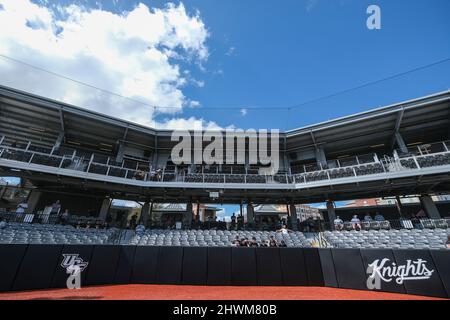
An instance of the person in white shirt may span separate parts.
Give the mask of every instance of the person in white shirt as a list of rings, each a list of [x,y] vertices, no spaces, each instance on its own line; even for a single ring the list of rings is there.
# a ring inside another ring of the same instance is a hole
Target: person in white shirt
[[[138,235],[143,235],[145,231],[145,226],[142,224],[138,224],[140,225],[137,225],[135,229],[135,233]]]
[[[292,232],[291,230],[287,229],[286,225],[283,225],[281,229],[277,230],[277,232],[281,232],[283,234],[289,234],[287,233]]]
[[[21,213],[19,214],[25,213],[25,211],[28,207],[27,202],[24,201],[22,202],[18,205],[16,209],[16,213]]]
[[[358,215],[354,215],[352,219],[351,220],[352,225],[353,229],[358,230],[362,229],[361,228],[360,219],[356,216]]]
[[[339,231],[343,229],[344,222],[343,221],[338,215],[334,221],[334,225],[336,230],[340,230]]]

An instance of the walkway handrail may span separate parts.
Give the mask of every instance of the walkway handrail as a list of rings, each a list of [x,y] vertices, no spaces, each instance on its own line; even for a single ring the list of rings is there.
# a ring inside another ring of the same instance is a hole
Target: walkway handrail
[[[195,173],[187,174],[183,173],[183,182],[189,179],[189,183],[203,183],[210,178],[215,183],[214,178],[222,177],[217,183],[231,183],[238,178],[241,179],[238,183],[268,183],[268,176],[271,184],[303,184],[312,181],[329,181],[343,178],[364,176],[392,172],[396,172],[414,170],[421,170],[420,160],[429,158],[429,159],[441,156],[449,157],[449,160],[445,159],[444,164],[450,164],[450,151],[444,151],[430,154],[395,158],[390,157],[382,160],[350,166],[324,169],[315,171],[291,174],[293,173],[287,173],[277,174],[263,177],[258,174],[236,174],[218,173],[214,174],[204,173]],[[32,164],[36,156],[41,156],[56,160],[53,164],[37,163],[38,164],[62,169],[63,162],[67,160],[74,161],[74,156],[62,156],[33,151],[2,145],[0,145],[0,157],[12,161],[23,162]],[[63,168],[66,169],[122,178],[126,179],[145,180],[149,180],[146,172],[144,178],[140,179],[135,176],[138,170],[95,162],[91,156],[89,164],[80,170],[69,168]],[[157,181],[161,182],[165,180],[165,175],[170,174],[174,176],[174,181],[178,180],[177,173],[167,172],[163,171],[163,175],[156,177]],[[100,166],[105,168],[107,172],[96,172],[93,166]],[[120,176],[112,175],[110,170],[121,170]],[[424,167],[437,167],[443,164],[441,164]],[[367,169],[367,172],[361,172],[361,169]],[[338,171],[345,170],[344,174]],[[260,182],[257,177],[262,177]],[[198,181],[194,178],[198,176]],[[228,177],[231,182],[228,182]]]

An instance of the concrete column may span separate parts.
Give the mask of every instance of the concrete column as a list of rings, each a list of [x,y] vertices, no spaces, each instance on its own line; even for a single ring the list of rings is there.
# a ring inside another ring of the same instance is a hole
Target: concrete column
[[[336,218],[335,208],[334,203],[333,201],[327,201],[326,206],[327,206],[328,218],[330,225],[330,229],[334,230],[334,221]]]
[[[290,162],[288,157],[285,151],[283,152],[284,168],[288,173],[292,173],[291,172]]]
[[[252,201],[247,204],[247,223],[254,224],[254,209]]]
[[[150,204],[150,206],[149,219],[152,224],[153,221],[153,210],[154,204],[153,200]]]
[[[121,142],[120,141],[118,148],[118,150],[115,161],[119,163],[121,163],[123,161],[125,148],[124,144]]]
[[[319,147],[315,149],[315,153],[316,159],[318,165],[326,166],[327,165],[327,161],[325,153],[322,147]]]
[[[291,221],[292,227],[293,230],[296,231],[298,230],[297,218],[298,218],[296,206],[294,204],[290,204],[289,207],[289,213]]]
[[[150,214],[150,206],[151,206],[149,202],[145,202],[141,209],[140,222],[145,226],[147,225]]]
[[[28,207],[26,211],[26,213],[36,213],[36,207],[39,201],[42,194],[42,191],[32,190],[27,200],[27,203]]]
[[[1,186],[0,189],[0,200],[2,199],[6,191],[7,186],[5,185],[6,186]]]
[[[199,201],[197,201],[196,214],[196,222],[199,223],[197,222],[201,221],[200,216],[200,205]]]
[[[432,196],[424,195],[420,197],[420,201],[427,215],[430,219],[439,219],[442,217],[441,216],[436,206],[436,205],[431,197]]]
[[[193,214],[193,206],[192,202],[190,202],[187,204],[186,211],[184,225],[189,228],[190,228],[192,224]]]
[[[103,201],[100,211],[99,218],[105,220],[106,220],[111,204],[111,199],[109,198],[105,198]]]
[[[397,210],[399,214],[400,217],[405,217],[406,219],[406,215],[403,209],[403,204],[402,206],[401,200],[399,196],[396,196],[396,204]]]
[[[395,135],[395,140],[401,152],[405,153],[409,152],[408,151],[407,147],[402,137],[399,132],[396,132]]]
[[[64,139],[65,133],[61,131],[58,136],[56,141],[55,142],[54,146],[54,150],[59,150],[62,143]]]

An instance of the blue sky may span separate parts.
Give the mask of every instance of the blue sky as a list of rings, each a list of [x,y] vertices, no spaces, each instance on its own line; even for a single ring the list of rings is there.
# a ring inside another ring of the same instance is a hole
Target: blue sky
[[[203,88],[187,88],[186,93],[206,106],[216,107],[239,106],[257,106],[275,108],[275,110],[249,110],[244,118],[237,111],[193,109],[192,114],[206,116],[212,119],[221,119],[222,125],[233,124],[244,127],[260,126],[264,128],[293,128],[440,91],[450,88],[450,61],[435,67],[334,98],[304,106],[290,112],[281,108],[295,105],[319,97],[409,70],[419,66],[450,57],[450,18],[450,2],[445,0],[427,1],[370,1],[358,0],[336,1],[304,1],[294,0],[274,1],[185,1],[187,8],[199,9],[202,17],[211,34],[208,44],[212,53],[206,67],[210,70],[222,70],[223,74],[198,75],[206,81]],[[366,9],[370,3],[379,5],[382,13],[382,30],[368,30],[366,26]]]
[[[153,70],[154,60],[133,69],[117,69],[115,74],[106,72],[114,63],[102,65],[108,54],[100,53],[80,36],[76,42],[90,50],[80,50],[70,61],[64,53],[51,51],[33,44],[30,29],[24,31],[21,41],[11,38],[10,32],[0,32],[0,53],[8,56],[126,96],[132,94],[153,105],[176,106],[177,113],[158,112],[150,115],[144,107],[131,115],[131,107],[115,110],[111,107],[96,110],[150,125],[157,122],[162,126],[169,126],[171,119],[201,119],[221,127],[261,128],[286,130],[450,89],[450,61],[430,68],[297,108],[289,108],[327,95],[400,73],[450,57],[450,0],[400,0],[392,1],[370,0],[263,0],[188,0],[173,2],[185,16],[183,22],[195,23],[189,38],[170,35],[177,45],[166,44],[167,33],[151,44],[158,54],[165,54],[169,47],[168,62]],[[33,0],[40,7],[24,10],[26,20],[41,19],[33,27],[65,19],[70,13],[56,9],[75,3],[80,12],[94,9],[120,16],[134,10],[141,2],[153,13],[156,8],[168,12],[166,1],[113,1],[53,1]],[[27,82],[8,76],[0,61],[0,73],[3,77],[3,83],[59,99],[67,99],[57,95],[63,91],[51,81]],[[155,89],[145,86],[146,79],[155,80],[143,73],[144,87],[134,91],[117,84],[127,76],[133,77],[139,69],[149,69],[151,74],[163,75]],[[371,3],[381,7],[381,30],[370,30],[366,28],[367,8]],[[0,11],[14,16],[12,7],[18,1],[0,0]],[[143,39],[158,30],[158,24],[147,24],[144,19],[142,26]],[[80,99],[81,93],[72,102],[81,106],[97,104]],[[126,56],[131,47],[120,45],[117,50]],[[54,18],[38,12],[41,9],[53,10]],[[118,34],[116,30],[105,34],[110,38]],[[177,21],[171,23],[175,27],[184,26]],[[25,4],[32,0],[19,0]],[[140,53],[133,51],[135,57]]]

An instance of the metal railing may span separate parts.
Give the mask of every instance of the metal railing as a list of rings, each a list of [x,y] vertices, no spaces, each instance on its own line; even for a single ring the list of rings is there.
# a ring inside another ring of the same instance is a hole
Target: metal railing
[[[83,227],[90,224],[90,227],[94,228],[97,226],[103,227],[105,220],[97,217],[93,217],[79,216],[72,215],[65,221],[60,214],[53,214],[38,212],[40,213],[28,213],[22,212],[4,211],[0,211],[0,218],[8,222],[21,223],[26,223],[33,224],[33,223],[54,225],[55,224],[63,224],[75,226],[79,224]]]
[[[359,222],[359,228],[356,230],[389,230],[412,229],[445,229],[450,228],[450,216],[445,218],[437,219],[422,218],[418,219],[398,219],[378,221],[365,221],[363,220]],[[354,224],[350,221],[345,221],[342,226],[342,230],[336,230],[334,223],[326,222],[324,224],[324,229],[329,231],[333,230],[340,231],[350,231],[355,230]]]
[[[93,154],[89,159],[76,156],[75,152],[69,156],[65,155],[61,156],[57,155],[0,145],[0,159],[12,160],[24,163],[48,166],[59,169],[64,169],[121,178],[145,181],[199,183],[210,183],[225,184],[229,183],[248,184],[302,184],[311,182],[332,180],[344,178],[351,178],[395,172],[415,170],[446,165],[450,165],[450,150],[436,153],[406,156],[395,158],[386,156],[381,160],[344,167],[333,168],[294,174],[287,173],[271,175],[261,175],[257,174],[191,173],[160,170],[148,172],[95,162]],[[447,148],[445,142],[443,145]]]

